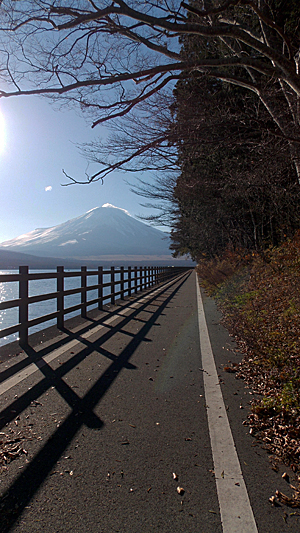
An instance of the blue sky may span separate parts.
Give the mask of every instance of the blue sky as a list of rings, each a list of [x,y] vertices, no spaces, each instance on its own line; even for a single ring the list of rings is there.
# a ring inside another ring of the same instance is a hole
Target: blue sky
[[[48,100],[34,97],[16,97],[0,100],[0,110],[4,120],[4,140],[2,140],[2,125],[0,120],[0,175],[1,209],[0,242],[10,239],[38,228],[53,226],[80,215],[93,208],[108,203],[126,209],[133,215],[150,214],[150,210],[139,206],[143,199],[130,192],[130,187],[126,184],[127,180],[133,182],[137,175],[116,173],[106,177],[102,186],[100,182],[88,185],[74,185],[62,188],[61,184],[67,181],[61,169],[78,179],[83,179],[88,164],[80,154],[74,143],[87,142],[101,135],[105,135],[105,128],[92,130],[82,117],[73,110],[55,111]]]

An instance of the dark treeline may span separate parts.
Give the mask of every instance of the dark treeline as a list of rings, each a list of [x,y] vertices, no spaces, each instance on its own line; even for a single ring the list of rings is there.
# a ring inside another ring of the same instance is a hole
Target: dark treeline
[[[189,252],[195,259],[205,256],[213,257],[222,254],[227,248],[236,249],[260,250],[271,245],[277,245],[284,239],[293,235],[300,226],[300,184],[293,154],[300,150],[299,123],[299,102],[292,98],[287,87],[283,88],[280,81],[261,75],[259,83],[267,99],[277,111],[278,117],[270,115],[270,111],[254,93],[240,84],[230,84],[195,71],[177,83],[174,93],[175,99],[174,109],[176,113],[180,174],[174,187],[173,202],[177,209],[177,220],[173,225],[172,237],[175,256]],[[299,45],[300,6],[293,0],[266,2],[267,14],[286,34],[295,54]],[[214,57],[227,54],[229,43],[215,42],[208,43],[206,39],[188,35],[181,38],[182,54],[185,59],[197,56]],[[238,7],[230,7],[232,17],[238,8],[240,18],[242,9],[248,25],[254,32],[257,17],[239,3]],[[281,123],[288,127],[291,120],[296,141],[292,147],[288,137],[282,134]],[[240,67],[231,67],[232,77],[240,78]],[[282,39],[274,40],[273,47],[282,46]],[[200,9],[203,3],[195,1],[192,6]],[[244,54],[251,54],[251,50],[245,46]],[[191,18],[196,21],[198,16],[192,13]],[[252,74],[249,68],[249,81]]]

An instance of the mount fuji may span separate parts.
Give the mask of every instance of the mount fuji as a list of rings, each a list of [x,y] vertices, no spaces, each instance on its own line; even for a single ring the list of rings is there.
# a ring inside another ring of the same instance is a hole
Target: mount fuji
[[[10,240],[0,243],[2,249],[30,254],[37,256],[87,260],[116,260],[120,259],[135,260],[156,259],[160,260],[171,259],[171,254],[169,248],[170,241],[168,235],[135,219],[125,210],[105,203],[102,207],[97,207],[78,217],[53,227],[38,229]]]

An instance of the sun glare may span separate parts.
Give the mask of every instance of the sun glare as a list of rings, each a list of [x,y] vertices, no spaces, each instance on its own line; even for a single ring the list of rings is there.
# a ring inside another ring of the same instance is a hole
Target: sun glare
[[[5,119],[0,109],[0,153],[2,153],[5,147],[6,142]]]

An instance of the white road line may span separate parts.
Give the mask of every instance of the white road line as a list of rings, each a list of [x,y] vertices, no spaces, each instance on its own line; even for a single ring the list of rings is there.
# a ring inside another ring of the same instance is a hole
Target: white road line
[[[206,405],[214,468],[223,533],[254,533],[258,532],[241,469],[235,445],[229,423],[213,355],[198,281],[196,275],[199,331]]]
[[[30,365],[18,373],[12,376],[0,384],[0,396],[31,375],[36,372],[46,364],[47,364],[76,346],[81,344],[84,345],[80,340],[73,339],[75,340],[70,341],[64,345],[50,353],[36,362]],[[174,282],[174,279],[169,282],[153,291],[152,291],[142,298],[135,302],[132,302],[112,316],[107,319],[100,325],[96,326],[80,336],[83,339],[87,339],[98,332],[105,327],[117,321],[120,316],[124,316],[131,311],[130,310],[135,309]]]

